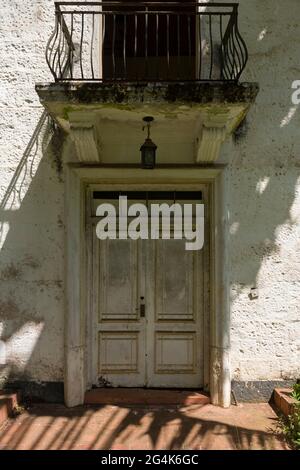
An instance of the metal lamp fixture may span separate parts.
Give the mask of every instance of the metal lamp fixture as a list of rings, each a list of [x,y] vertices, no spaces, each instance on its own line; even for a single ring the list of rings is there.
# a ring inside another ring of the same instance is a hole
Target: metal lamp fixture
[[[148,131],[147,137],[144,143],[141,147],[140,149],[141,153],[141,164],[142,168],[148,169],[152,169],[155,167],[156,157],[156,151],[157,147],[150,137],[150,126],[152,121],[153,123],[154,118],[150,116],[147,116],[143,118],[143,120],[147,126],[147,133]]]

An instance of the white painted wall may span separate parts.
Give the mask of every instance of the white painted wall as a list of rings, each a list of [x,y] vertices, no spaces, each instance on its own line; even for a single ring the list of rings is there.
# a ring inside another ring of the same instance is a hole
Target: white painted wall
[[[234,379],[247,380],[283,378],[300,374],[300,318],[299,311],[300,287],[300,165],[299,110],[291,102],[291,82],[300,78],[299,46],[300,30],[300,4],[298,0],[240,0],[240,30],[249,48],[250,60],[241,80],[260,82],[260,93],[247,118],[247,124],[238,143],[226,142],[221,157],[232,162],[229,169],[230,267],[232,331],[232,374]],[[63,380],[64,250],[63,175],[59,175],[45,125],[31,149],[27,149],[43,111],[34,89],[34,83],[52,81],[44,57],[45,46],[54,24],[54,6],[51,0],[13,1],[0,0],[1,21],[0,26],[0,142],[0,218],[1,222],[0,289],[1,358],[5,358],[6,365],[0,365],[1,378],[20,377],[37,380]],[[194,149],[186,133],[194,134],[188,125],[177,130],[174,122],[174,141],[157,127],[156,141],[160,148],[158,155],[162,162],[181,161],[192,162]],[[109,146],[109,135],[115,136],[114,122],[107,122],[104,127],[103,158],[133,162],[139,160],[138,152],[134,153],[135,141],[127,147]],[[251,287],[258,288],[258,299],[250,300],[249,295]],[[184,142],[180,148],[181,156],[178,152],[180,139]],[[139,133],[140,127],[136,122],[135,129]]]
[[[233,377],[238,380],[288,378],[300,374],[300,195],[300,110],[291,103],[291,83],[300,77],[300,63],[298,51],[300,46],[300,3],[296,0],[285,1],[275,0],[254,1],[245,0],[240,2],[240,28],[249,49],[250,56],[247,69],[243,75],[243,80],[259,82],[260,92],[247,118],[247,131],[238,144],[228,144],[222,155],[230,155],[232,162],[230,173],[230,219],[231,223],[230,250],[231,313],[232,317],[232,347],[231,360]],[[255,300],[249,300],[250,287],[257,287],[259,297]]]
[[[6,365],[0,364],[0,375],[2,379],[16,377],[28,379],[57,381],[63,379],[63,288],[63,237],[64,233],[63,196],[63,185],[59,180],[53,155],[47,144],[49,140],[47,125],[43,125],[37,139],[34,133],[43,112],[34,88],[35,82],[51,79],[44,57],[45,45],[53,26],[53,1],[1,0],[0,5],[0,64],[0,209],[1,231],[0,272],[0,315],[2,350],[5,346]],[[32,138],[32,147],[28,148]]]

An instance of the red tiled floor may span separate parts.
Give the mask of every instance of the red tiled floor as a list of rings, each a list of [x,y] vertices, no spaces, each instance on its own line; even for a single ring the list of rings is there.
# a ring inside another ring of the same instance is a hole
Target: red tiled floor
[[[139,449],[186,449],[274,449],[283,450],[289,448],[275,433],[277,421],[273,409],[267,404],[246,404],[224,409],[210,405],[190,405],[178,407],[164,406],[114,406],[110,405],[100,406],[83,406],[69,409],[61,405],[39,404],[33,406],[17,418],[8,420],[0,430],[0,449]]]

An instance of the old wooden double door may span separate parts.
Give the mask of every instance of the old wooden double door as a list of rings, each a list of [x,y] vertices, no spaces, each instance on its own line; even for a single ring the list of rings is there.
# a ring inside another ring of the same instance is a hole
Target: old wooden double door
[[[199,251],[187,251],[185,247],[186,239],[163,239],[162,236],[154,240],[111,239],[99,240],[96,235],[95,226],[97,218],[93,217],[92,241],[92,259],[94,327],[95,348],[94,359],[96,370],[94,384],[127,387],[153,387],[196,388],[203,386],[203,312],[204,298],[203,294],[204,274],[203,249]],[[162,192],[146,191],[130,195],[130,202],[143,201],[147,204],[154,200],[167,203],[168,197],[182,203],[188,199],[203,198],[202,192],[192,193],[167,191]],[[94,212],[97,205],[105,200],[116,205],[118,193],[93,191],[93,202]]]

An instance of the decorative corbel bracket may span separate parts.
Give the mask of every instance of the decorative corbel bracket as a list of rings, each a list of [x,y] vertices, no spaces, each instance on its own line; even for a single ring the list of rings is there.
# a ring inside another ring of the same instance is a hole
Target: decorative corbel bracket
[[[99,146],[97,140],[96,132],[94,124],[90,119],[85,119],[81,112],[77,117],[73,116],[70,120],[70,134],[71,138],[75,145],[77,153],[78,160],[81,162],[98,163],[101,161],[99,150]]]
[[[215,162],[219,158],[221,146],[226,138],[226,126],[211,126],[203,125],[202,130],[202,137],[198,145],[196,159],[196,163],[209,162]]]

